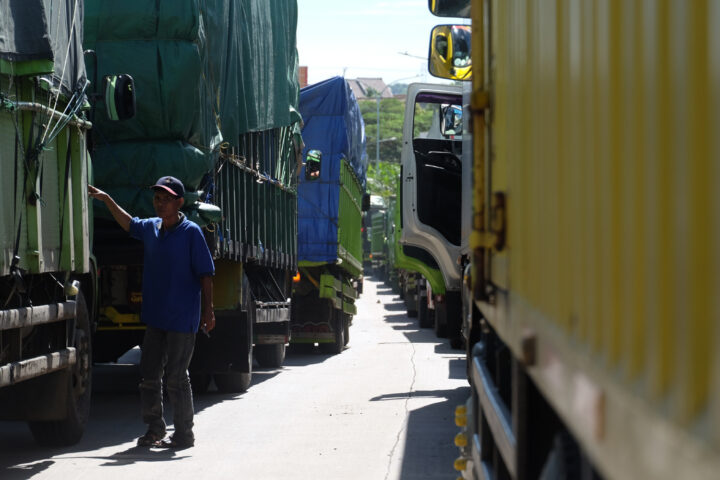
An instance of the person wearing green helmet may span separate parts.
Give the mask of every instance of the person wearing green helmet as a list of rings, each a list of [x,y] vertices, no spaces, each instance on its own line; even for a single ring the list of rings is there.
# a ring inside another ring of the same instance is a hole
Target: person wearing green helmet
[[[322,154],[321,150],[309,150],[306,156],[305,172],[305,176],[306,180],[314,180],[318,179],[320,175]]]

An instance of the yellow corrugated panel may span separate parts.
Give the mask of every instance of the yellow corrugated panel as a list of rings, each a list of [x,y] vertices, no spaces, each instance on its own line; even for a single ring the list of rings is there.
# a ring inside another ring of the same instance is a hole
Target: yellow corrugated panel
[[[720,174],[720,33],[720,2],[700,1],[501,1],[493,3],[493,156],[491,168],[508,174],[491,188],[508,192],[509,245],[511,294],[520,296],[578,343],[612,376],[653,403],[659,411],[669,408],[672,420],[686,425],[710,411],[711,395],[718,396],[718,359],[720,278]]]
[[[709,151],[706,155],[707,175],[711,180],[714,186],[720,185],[720,136],[717,132],[720,124],[720,93],[718,89],[718,79],[720,79],[720,27],[720,2],[711,2],[706,22],[716,28],[709,28],[709,50],[707,54],[710,71],[709,75],[713,80],[710,86],[711,92],[706,104],[710,107],[710,133],[712,141]],[[718,252],[717,242],[720,236],[720,188],[715,187],[711,191],[712,195],[707,210],[708,234],[714,243],[711,242],[712,256],[708,258],[707,265],[712,273],[712,280],[708,286],[711,290],[709,310],[710,314],[710,321],[714,329],[714,334],[708,333],[708,337],[714,346],[720,345],[720,295],[717,288],[720,283],[720,256]],[[709,407],[712,417],[711,427],[716,444],[720,444],[720,355],[713,349],[714,358],[711,365],[712,371],[712,402]]]
[[[710,388],[709,384],[713,345],[711,333],[715,325],[710,316],[713,296],[720,294],[717,288],[720,284],[714,281],[711,260],[715,249],[720,249],[719,238],[713,239],[707,228],[711,226],[708,216],[712,202],[713,183],[709,173],[720,158],[717,154],[712,158],[711,136],[720,134],[720,128],[712,129],[710,103],[713,88],[718,89],[720,78],[716,78],[713,86],[709,73],[709,30],[718,26],[707,23],[709,8],[706,2],[698,2],[689,12],[688,50],[686,54],[688,65],[687,80],[689,85],[687,106],[688,154],[686,162],[691,210],[686,213],[690,227],[688,270],[690,281],[686,316],[690,319],[687,337],[685,341],[688,357],[680,377],[687,375],[689,391],[685,403],[681,405],[683,414],[693,415],[705,407]]]

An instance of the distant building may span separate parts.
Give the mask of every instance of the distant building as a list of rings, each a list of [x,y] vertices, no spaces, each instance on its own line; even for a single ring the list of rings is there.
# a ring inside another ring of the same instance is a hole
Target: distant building
[[[299,80],[300,88],[303,88],[308,85],[308,67],[306,66],[300,66],[299,69]]]
[[[366,78],[348,79],[346,78],[347,83],[349,84],[357,100],[375,99],[380,92],[382,98],[394,98],[394,95],[381,78]]]

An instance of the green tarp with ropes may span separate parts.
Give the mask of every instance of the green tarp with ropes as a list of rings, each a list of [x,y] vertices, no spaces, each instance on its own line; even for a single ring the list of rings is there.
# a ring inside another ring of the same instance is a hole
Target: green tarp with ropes
[[[98,90],[105,75],[125,73],[134,77],[137,113],[132,120],[111,123],[105,115],[103,102],[99,101],[93,120],[93,157],[95,184],[110,194],[134,216],[153,216],[148,187],[161,175],[179,176],[190,192],[198,188],[203,178],[216,164],[220,145],[235,146],[243,134],[292,125],[300,119],[296,112],[298,97],[296,34],[297,0],[126,0],[115,2],[85,0],[85,49],[94,50],[94,55],[86,56],[89,79]]]
[[[87,122],[83,121],[86,79],[81,40],[82,36],[83,2],[76,0],[0,0],[0,277],[12,273],[18,287],[25,286],[23,275],[54,272],[57,278],[65,278],[60,272],[87,273],[90,267],[87,213],[89,208],[87,192],[88,158],[85,150]],[[29,291],[23,295],[11,280],[7,288],[14,292],[2,300],[8,309],[23,305],[30,298],[38,299]]]

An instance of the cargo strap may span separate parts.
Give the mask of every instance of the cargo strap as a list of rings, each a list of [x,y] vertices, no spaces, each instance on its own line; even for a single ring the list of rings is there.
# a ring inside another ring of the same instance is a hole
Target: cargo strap
[[[66,207],[68,188],[69,174],[71,167],[71,163],[72,145],[70,132],[68,132],[67,139],[66,161],[65,166],[65,174],[63,195],[62,210],[59,226],[60,249],[58,257],[58,267],[62,270],[62,254],[64,250],[63,246],[63,231],[64,219],[66,211]]]
[[[25,175],[23,176],[22,199],[25,199],[27,184],[27,162],[25,157],[25,153],[22,148],[22,138],[18,123],[18,111],[14,110],[13,117],[15,130],[14,169],[14,185],[13,214],[18,216],[18,223],[11,264],[10,269],[11,275],[14,280],[14,284],[10,294],[4,303],[3,308],[7,306],[11,299],[14,293],[20,293],[24,291],[21,274],[18,265],[20,258],[18,255],[19,251],[22,228],[24,208],[21,208],[18,214],[17,198],[18,178],[19,154],[22,154]],[[30,138],[32,139],[32,129],[35,122],[31,122]],[[19,95],[17,83],[15,87],[16,93],[16,97]]]

